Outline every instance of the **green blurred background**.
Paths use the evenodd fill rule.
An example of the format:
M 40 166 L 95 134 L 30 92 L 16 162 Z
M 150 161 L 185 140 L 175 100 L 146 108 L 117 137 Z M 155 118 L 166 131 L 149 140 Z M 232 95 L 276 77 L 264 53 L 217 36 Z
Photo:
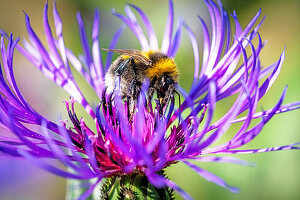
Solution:
M 234 194 L 203 179 L 190 169 L 180 164 L 168 168 L 167 172 L 170 178 L 189 193 L 196 199 L 284 199 L 293 200 L 300 199 L 300 175 L 299 171 L 300 157 L 300 151 L 286 151 L 261 154 L 239 156 L 240 158 L 258 163 L 256 167 L 245 167 L 228 164 L 220 164 L 200 163 L 202 167 L 222 177 L 230 184 L 242 188 L 240 193 Z M 269 41 L 261 54 L 262 65 L 267 66 L 278 60 L 281 53 L 286 45 L 286 58 L 281 73 L 272 88 L 259 104 L 259 109 L 267 109 L 273 107 L 280 96 L 285 85 L 289 85 L 287 95 L 284 104 L 300 100 L 299 85 L 300 65 L 300 11 L 300 1 L 296 0 L 254 0 L 250 1 L 224 0 L 223 4 L 230 14 L 235 9 L 243 29 L 260 8 L 262 8 L 262 16 L 268 15 L 260 31 L 262 38 Z M 78 55 L 81 51 L 75 13 L 81 11 L 87 27 L 88 34 L 91 34 L 93 11 L 94 7 L 99 7 L 101 15 L 101 37 L 100 41 L 102 47 L 107 47 L 110 41 L 112 33 L 119 27 L 120 21 L 111 15 L 111 8 L 116 8 L 118 12 L 124 13 L 123 9 L 127 2 L 132 3 L 142 8 L 151 21 L 161 42 L 167 15 L 168 7 L 167 0 L 158 0 L 148 1 L 130 0 L 126 1 L 120 0 L 109 1 L 99 0 L 57 0 L 58 9 L 63 21 L 64 38 L 68 48 L 72 49 Z M 48 173 L 25 161 L 0 160 L 0 199 L 10 200 L 17 199 L 64 199 L 65 191 L 65 180 Z M 26 98 L 33 107 L 42 114 L 55 121 L 60 114 L 63 118 L 67 118 L 65 108 L 62 102 L 70 96 L 46 78 L 26 60 L 16 52 L 14 63 L 16 79 L 21 90 Z M 43 36 L 43 22 L 42 18 L 45 1 L 41 0 L 0 0 L 0 28 L 12 33 L 22 39 L 27 37 L 22 10 L 29 14 L 33 26 L 37 33 L 45 40 Z M 299 121 L 300 117 L 300 111 L 292 111 L 275 117 L 266 125 L 261 134 L 245 148 L 259 148 L 283 145 L 300 141 Z M 195 32 L 202 46 L 202 35 L 200 25 L 195 16 L 200 15 L 209 23 L 209 18 L 204 3 L 200 0 L 174 0 L 176 20 L 180 15 L 190 25 Z M 175 59 L 181 71 L 180 83 L 188 91 L 191 78 L 193 74 L 193 60 L 191 48 L 186 32 L 183 32 L 183 43 Z M 126 30 L 119 43 L 117 48 L 139 48 L 137 41 L 130 31 Z M 96 97 L 88 86 L 83 83 L 81 85 L 90 102 L 97 102 Z M 230 105 L 230 101 L 225 101 L 217 104 L 218 116 L 227 111 Z M 229 130 L 228 137 L 234 133 L 236 127 Z M 52 17 L 52 1 L 49 1 L 50 5 L 49 13 Z M 79 116 L 85 116 L 78 105 L 76 110 L 80 110 Z M 181 199 L 177 194 L 175 199 Z M 50 16 L 52 26 L 53 21 Z M 79 82 L 83 82 L 79 77 Z

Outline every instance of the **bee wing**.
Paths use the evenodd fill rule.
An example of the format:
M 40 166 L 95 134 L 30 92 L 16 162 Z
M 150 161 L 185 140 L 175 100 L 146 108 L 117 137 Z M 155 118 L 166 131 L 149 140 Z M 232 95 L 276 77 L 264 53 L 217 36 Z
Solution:
M 152 65 L 152 61 L 148 58 L 143 55 L 142 52 L 142 51 L 131 49 L 108 49 L 102 48 L 102 50 L 106 51 L 110 51 L 118 54 L 125 55 L 132 57 L 136 60 L 137 60 L 145 64 L 146 65 L 152 66 L 150 65 Z

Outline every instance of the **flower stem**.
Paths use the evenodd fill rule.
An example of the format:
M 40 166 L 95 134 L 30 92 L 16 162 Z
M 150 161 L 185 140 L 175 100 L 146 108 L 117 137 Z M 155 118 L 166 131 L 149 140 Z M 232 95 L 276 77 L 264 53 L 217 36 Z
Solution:
M 173 194 L 173 190 L 169 188 L 165 187 L 161 188 L 157 188 L 150 183 L 145 175 L 138 173 L 134 173 L 129 175 L 107 178 L 103 185 L 101 189 L 101 199 L 108 200 L 117 200 L 115 199 L 122 200 L 154 200 L 158 199 L 165 200 L 174 200 Z

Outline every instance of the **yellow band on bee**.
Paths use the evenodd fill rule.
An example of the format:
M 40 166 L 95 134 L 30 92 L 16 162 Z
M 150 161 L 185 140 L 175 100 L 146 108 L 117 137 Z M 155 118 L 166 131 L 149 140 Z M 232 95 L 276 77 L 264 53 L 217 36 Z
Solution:
M 177 67 L 173 59 L 167 58 L 163 58 L 154 64 L 153 67 L 147 69 L 146 72 L 147 75 L 150 80 L 151 80 L 155 77 L 160 77 L 164 74 L 167 73 L 171 76 L 173 80 L 177 81 L 178 71 Z
M 170 58 L 162 58 L 162 59 L 155 63 L 154 64 L 153 66 L 148 68 L 145 72 L 146 72 L 146 76 L 151 80 L 156 77 L 160 77 L 165 74 L 168 73 L 169 77 L 170 75 L 174 81 L 177 81 L 179 72 L 176 64 L 174 60 Z M 147 58 L 150 58 L 150 55 L 155 53 L 155 51 L 151 50 L 143 52 L 140 53 Z M 124 60 L 130 58 L 131 58 L 131 56 L 125 55 L 121 55 Z

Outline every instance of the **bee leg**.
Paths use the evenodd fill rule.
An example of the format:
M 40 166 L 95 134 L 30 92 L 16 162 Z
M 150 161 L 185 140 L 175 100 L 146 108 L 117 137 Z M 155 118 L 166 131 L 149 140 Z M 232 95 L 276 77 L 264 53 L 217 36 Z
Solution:
M 121 76 L 127 69 L 129 65 L 130 61 L 132 65 L 133 63 L 134 65 L 134 61 L 133 58 L 129 58 L 127 59 L 126 59 L 122 62 L 120 63 L 118 67 L 115 71 L 115 73 L 117 76 Z
M 129 122 L 131 119 L 132 114 L 131 111 L 131 98 L 128 94 L 126 98 L 127 108 L 127 118 Z
M 128 121 L 131 122 L 132 120 L 132 118 L 134 113 L 135 107 L 135 102 L 133 98 L 131 97 L 130 96 L 130 100 L 129 103 L 130 101 L 129 106 L 129 117 Z
M 135 77 L 137 75 L 135 65 L 134 59 L 131 57 L 121 62 L 121 63 L 115 71 L 116 75 L 120 78 L 127 69 L 129 65 L 130 62 L 131 64 L 134 75 L 134 77 L 130 85 L 129 92 L 134 99 L 137 99 L 137 95 L 139 94 L 139 91 L 137 91 L 137 81 Z
M 134 115 L 135 105 L 135 101 L 133 97 L 129 95 L 127 95 L 127 101 L 126 99 L 127 103 L 127 118 L 130 123 L 132 121 L 133 113 Z
M 179 111 L 178 116 L 179 116 L 178 119 L 178 124 L 180 124 L 181 120 L 181 100 L 179 92 L 176 90 L 174 90 L 174 93 L 178 95 L 179 106 L 178 113 Z
M 148 112 L 150 112 L 152 105 L 151 103 L 154 92 L 155 91 L 154 88 L 150 87 L 149 87 L 148 91 L 148 95 L 146 105 Z
M 135 101 L 137 98 L 140 91 L 139 90 L 138 83 L 136 79 L 133 79 L 130 84 L 129 89 L 129 96 L 128 94 L 129 99 L 128 104 L 129 107 L 128 107 L 130 115 L 130 120 L 134 112 L 135 106 Z
M 128 89 L 127 102 L 127 106 L 128 114 L 127 112 L 128 121 L 131 121 L 134 112 L 135 104 L 135 99 L 137 99 L 137 96 L 139 93 L 137 86 L 137 80 L 134 78 L 130 84 L 129 88 Z M 131 65 L 133 71 L 134 77 L 135 77 L 137 73 L 136 72 L 134 59 L 131 57 L 127 59 L 120 63 L 118 67 L 115 71 L 115 74 L 120 78 L 127 70 L 130 65 Z
M 115 80 L 114 86 L 114 90 L 116 90 L 116 88 L 119 88 L 120 89 L 121 77 L 123 74 L 128 68 L 130 62 L 132 63 L 133 58 L 129 58 L 127 59 L 126 59 L 120 63 L 117 67 L 114 72 L 117 77 Z
M 138 84 L 136 79 L 134 78 L 131 82 L 130 84 L 129 93 L 132 97 L 134 100 L 138 98 L 138 95 L 140 91 L 139 92 L 138 87 L 137 83 Z
M 173 94 L 171 94 L 169 99 L 170 101 L 170 105 L 168 113 L 166 120 L 167 121 L 169 121 L 170 118 L 172 113 L 173 113 L 175 104 L 175 98 Z
M 170 93 L 169 95 L 162 97 L 159 98 L 159 105 L 160 103 L 159 112 L 161 118 L 164 114 L 165 116 L 165 113 L 170 103 L 171 97 Z

